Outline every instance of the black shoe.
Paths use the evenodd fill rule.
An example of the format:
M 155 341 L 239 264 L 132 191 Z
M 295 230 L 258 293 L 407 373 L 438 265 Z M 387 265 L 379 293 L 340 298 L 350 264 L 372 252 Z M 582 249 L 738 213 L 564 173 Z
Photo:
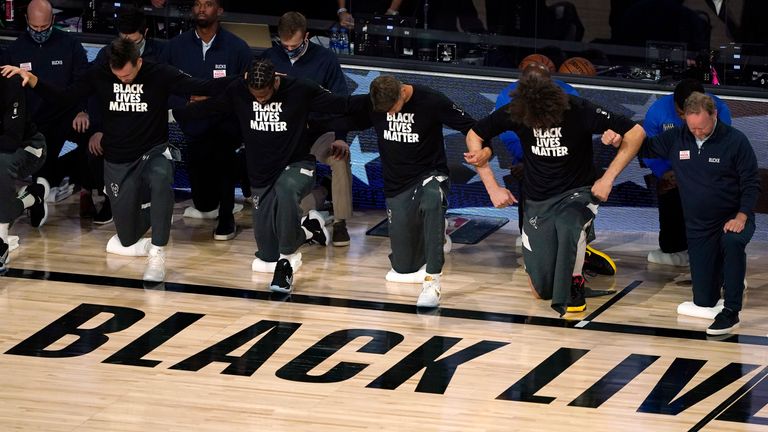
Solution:
M 570 297 L 566 310 L 569 313 L 576 313 L 586 311 L 585 290 L 585 280 L 583 276 L 573 276 Z
M 80 211 L 79 209 L 81 219 L 90 219 L 95 217 L 96 213 L 96 208 L 93 201 L 90 190 L 82 190 L 80 193 Z
M 0 276 L 5 274 L 8 270 L 7 265 L 9 254 L 9 245 L 4 241 L 0 238 Z
M 332 244 L 337 247 L 350 245 L 350 238 L 347 230 L 345 220 L 341 220 L 334 223 L 333 226 Z
M 93 223 L 101 225 L 107 224 L 113 221 L 113 217 L 111 209 L 111 204 L 109 198 L 105 196 L 105 199 L 102 206 L 94 217 Z
M 214 232 L 214 240 L 225 241 L 229 240 L 234 239 L 236 235 L 237 227 L 234 220 L 234 217 L 220 217 L 217 226 Z
M 302 220 L 302 226 L 310 232 L 312 236 L 307 239 L 307 243 L 314 244 L 312 243 L 317 243 L 322 246 L 326 246 L 328 242 L 329 236 L 328 232 L 325 226 L 325 222 L 321 215 L 316 210 L 310 210 L 308 215 Z
M 706 333 L 714 336 L 727 334 L 739 327 L 739 317 L 737 312 L 727 308 L 723 308 L 721 312 L 717 314 L 712 324 L 707 328 Z
M 44 225 L 47 220 L 48 214 L 48 209 L 46 200 L 50 191 L 50 187 L 46 179 L 39 176 L 35 183 L 29 185 L 23 188 L 18 198 L 22 199 L 29 195 L 33 196 L 35 201 L 33 205 L 28 208 L 31 226 L 36 228 Z
M 277 261 L 272 282 L 269 287 L 270 291 L 286 294 L 291 293 L 293 286 L 293 270 L 290 263 L 287 259 L 284 258 Z
M 616 274 L 616 264 L 608 255 L 588 245 L 586 249 L 583 270 L 590 273 L 612 276 Z

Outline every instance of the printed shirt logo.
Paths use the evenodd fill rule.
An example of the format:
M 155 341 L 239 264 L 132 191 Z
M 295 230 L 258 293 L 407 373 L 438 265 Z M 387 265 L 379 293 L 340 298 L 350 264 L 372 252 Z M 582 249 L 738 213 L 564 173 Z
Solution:
M 32 63 L 30 62 L 24 62 L 26 63 L 22 63 L 18 66 L 23 70 L 28 71 L 32 71 Z
M 148 105 L 146 102 L 142 102 L 143 90 L 143 84 L 131 84 L 113 83 L 113 88 L 114 100 L 109 102 L 109 110 L 115 112 L 148 112 Z
M 217 69 L 213 70 L 213 78 L 216 79 L 226 77 L 226 69 Z
M 595 112 L 604 116 L 609 119 L 611 118 L 611 114 L 603 109 L 598 107 Z
M 709 160 L 707 160 L 711 163 L 717 163 L 719 164 L 720 162 L 720 158 L 709 158 Z
M 287 131 L 287 124 L 285 121 L 281 121 L 282 105 L 283 102 L 271 102 L 263 105 L 258 102 L 254 101 L 253 104 L 254 119 L 250 121 L 250 127 L 252 130 L 269 132 L 282 132 Z
M 679 153 L 679 159 L 682 160 L 689 160 L 690 158 L 690 150 L 681 150 Z
M 415 121 L 415 113 L 401 113 L 392 114 L 386 113 L 387 127 L 383 132 L 383 138 L 386 140 L 396 142 L 415 143 L 419 142 L 419 133 L 413 133 L 413 124 Z
M 561 157 L 568 156 L 568 147 L 562 147 L 560 141 L 562 137 L 562 131 L 560 127 L 546 129 L 536 128 L 533 129 L 533 134 L 536 141 L 536 145 L 531 147 L 531 152 L 535 155 L 549 157 Z
M 51 63 L 54 66 L 58 66 L 63 65 L 63 60 L 52 60 Z
M 671 129 L 672 129 L 676 126 L 675 125 L 674 123 L 664 123 L 662 126 L 663 130 L 665 131 Z

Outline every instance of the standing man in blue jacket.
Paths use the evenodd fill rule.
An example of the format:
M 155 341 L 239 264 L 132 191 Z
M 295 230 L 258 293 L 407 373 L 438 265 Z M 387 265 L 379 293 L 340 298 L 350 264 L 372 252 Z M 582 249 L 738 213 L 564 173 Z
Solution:
M 306 17 L 297 12 L 286 12 L 278 21 L 278 34 L 280 38 L 280 44 L 265 51 L 263 57 L 270 60 L 275 66 L 276 71 L 290 76 L 307 79 L 315 82 L 339 96 L 348 96 L 349 92 L 345 78 L 336 55 L 331 51 L 309 40 Z M 334 246 L 349 246 L 350 240 L 345 221 L 352 216 L 352 179 L 349 149 L 346 130 L 331 130 L 325 125 L 328 114 L 313 113 L 310 117 L 308 139 L 311 144 L 311 152 L 319 162 L 329 165 L 332 171 L 331 192 L 334 214 L 332 241 Z M 313 193 L 302 201 L 302 209 L 306 212 L 314 207 Z
M 62 87 L 70 85 L 88 67 L 87 55 L 81 43 L 71 35 L 54 27 L 54 18 L 52 6 L 47 0 L 32 0 L 27 7 L 27 30 L 8 46 L 3 57 L 3 64 L 12 65 L 33 73 L 46 81 Z M 35 93 L 28 90 L 26 95 L 28 110 L 39 131 L 46 137 L 48 156 L 37 175 L 46 178 L 53 187 L 51 197 L 55 200 L 63 199 L 72 194 L 71 185 L 60 185 L 62 179 L 71 173 L 62 167 L 58 157 L 67 139 L 83 145 L 73 154 L 79 163 L 85 163 L 84 144 L 88 141 L 84 133 L 89 127 L 90 122 L 86 109 L 85 101 L 73 109 L 63 110 L 55 104 L 47 104 Z
M 232 240 L 236 235 L 236 227 L 233 214 L 234 196 L 235 151 L 240 147 L 241 139 L 236 119 L 217 115 L 206 119 L 179 123 L 188 143 L 189 173 L 194 207 L 185 209 L 185 216 L 199 218 L 215 218 L 218 214 L 218 223 L 213 235 L 215 240 Z M 224 11 L 220 0 L 196 0 L 192 9 L 196 27 L 171 39 L 165 51 L 165 61 L 195 78 L 212 79 L 242 75 L 250 65 L 253 56 L 246 42 L 220 26 L 219 20 Z M 169 104 L 173 108 L 181 108 L 188 103 L 204 99 L 197 95 L 189 95 L 185 98 L 174 97 Z
M 716 310 L 723 290 L 724 298 L 723 308 L 714 316 L 714 322 L 706 329 L 709 335 L 727 334 L 739 326 L 739 312 L 742 306 L 746 267 L 746 247 L 755 232 L 754 210 L 760 191 L 760 184 L 756 156 L 751 144 L 744 134 L 718 119 L 718 113 L 712 98 L 700 92 L 694 92 L 685 101 L 683 108 L 685 127 L 675 127 L 645 141 L 640 154 L 645 157 L 658 157 L 669 161 L 675 173 L 684 215 L 693 288 L 693 308 Z M 621 137 L 611 130 L 603 134 L 603 142 L 615 145 L 621 142 Z M 677 308 L 679 313 L 686 303 Z
M 659 243 L 660 249 L 649 252 L 647 259 L 651 263 L 682 266 L 688 266 L 688 246 L 685 231 L 685 225 L 679 191 L 675 175 L 670 162 L 662 158 L 642 158 L 643 164 L 649 168 L 658 181 L 656 189 L 659 215 Z M 673 94 L 664 96 L 653 103 L 646 114 L 643 125 L 648 137 L 658 136 L 666 130 L 684 125 L 684 116 L 683 109 L 685 101 L 694 91 L 704 93 L 704 88 L 700 81 L 693 79 L 685 79 L 676 86 Z M 725 103 L 714 95 L 707 94 L 714 100 L 719 121 L 731 125 L 731 116 L 730 111 Z

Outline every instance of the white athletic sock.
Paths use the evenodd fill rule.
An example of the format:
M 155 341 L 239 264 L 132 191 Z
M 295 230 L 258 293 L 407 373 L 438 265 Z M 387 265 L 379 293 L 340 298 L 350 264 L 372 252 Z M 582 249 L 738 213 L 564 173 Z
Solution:
M 29 208 L 33 205 L 35 204 L 35 197 L 31 194 L 27 194 L 22 198 L 20 198 L 23 204 L 25 209 Z
M 7 244 L 8 243 L 9 223 L 0 223 L 0 239 Z

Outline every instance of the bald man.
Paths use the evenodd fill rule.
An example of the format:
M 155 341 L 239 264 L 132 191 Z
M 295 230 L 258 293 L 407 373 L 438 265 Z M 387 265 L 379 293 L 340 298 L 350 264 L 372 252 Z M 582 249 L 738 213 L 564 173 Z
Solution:
M 85 50 L 79 41 L 66 32 L 54 28 L 54 18 L 51 4 L 46 0 L 32 0 L 27 7 L 27 30 L 8 46 L 3 56 L 3 64 L 12 65 L 31 72 L 48 82 L 63 87 L 70 85 L 87 67 L 87 58 Z M 79 144 L 79 150 L 66 158 L 73 158 L 75 163 L 85 163 L 85 154 L 83 150 L 87 144 L 87 138 L 84 133 L 88 130 L 90 122 L 85 109 L 85 102 L 73 108 L 63 109 L 57 104 L 47 104 L 34 92 L 27 90 L 26 95 L 28 111 L 33 121 L 46 138 L 48 149 L 48 156 L 38 175 L 47 179 L 53 187 L 51 196 L 62 199 L 71 194 L 71 188 L 64 185 L 58 189 L 64 177 L 84 170 L 63 168 L 62 160 L 58 158 L 65 141 L 69 140 Z

